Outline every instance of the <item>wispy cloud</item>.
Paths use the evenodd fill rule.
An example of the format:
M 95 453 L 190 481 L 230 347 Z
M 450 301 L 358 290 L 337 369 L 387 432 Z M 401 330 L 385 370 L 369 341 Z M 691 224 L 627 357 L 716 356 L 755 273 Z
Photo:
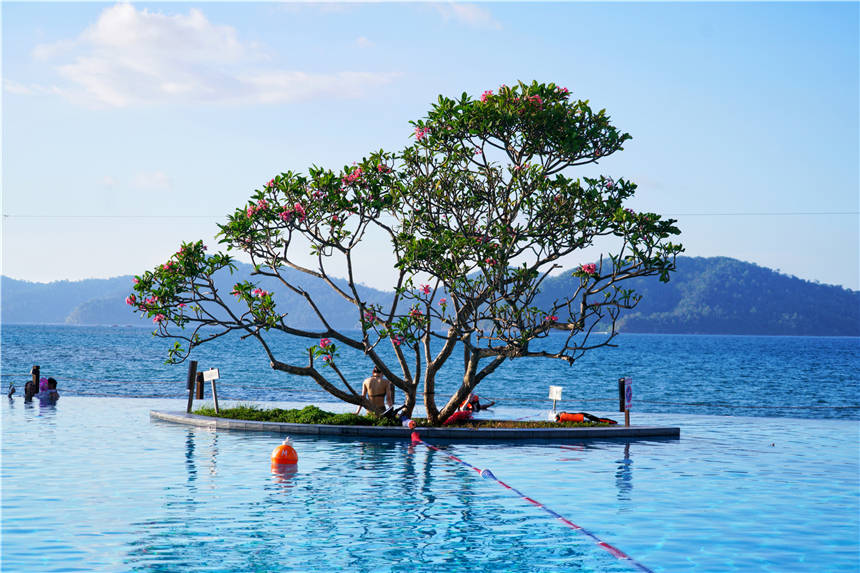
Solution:
M 442 16 L 446 20 L 451 20 L 470 27 L 500 30 L 502 26 L 500 22 L 494 18 L 490 11 L 476 4 L 450 2 L 442 4 L 435 4 L 435 8 Z
M 172 103 L 209 103 L 232 104 L 285 103 L 315 97 L 359 97 L 371 89 L 392 81 L 397 74 L 346 71 L 332 74 L 318 74 L 266 67 L 269 56 L 253 43 L 242 43 L 234 27 L 211 23 L 200 9 L 193 8 L 183 14 L 166 14 L 158 11 L 140 10 L 129 4 L 117 4 L 103 10 L 97 21 L 74 39 L 36 46 L 33 57 L 53 65 L 65 84 L 51 90 L 79 103 L 115 107 Z M 21 93 L 24 89 L 45 91 L 49 89 L 6 82 L 5 89 L 11 93 Z
M 374 42 L 363 36 L 359 36 L 355 41 L 355 45 L 360 48 L 369 48 L 374 46 Z
M 166 191 L 172 189 L 172 181 L 168 175 L 161 171 L 145 172 L 135 174 L 131 179 L 131 186 L 137 190 L 146 191 Z

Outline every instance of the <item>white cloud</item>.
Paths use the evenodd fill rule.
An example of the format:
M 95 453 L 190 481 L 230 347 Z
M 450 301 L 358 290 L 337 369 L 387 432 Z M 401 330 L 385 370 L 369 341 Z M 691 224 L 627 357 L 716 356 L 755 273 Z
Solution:
M 145 172 L 136 174 L 132 177 L 131 182 L 132 187 L 142 191 L 163 191 L 172 189 L 172 182 L 168 175 L 161 171 Z
M 365 90 L 391 81 L 395 74 L 348 72 L 329 74 L 313 74 L 300 71 L 289 71 L 260 67 L 270 58 L 255 43 L 242 43 L 234 27 L 212 24 L 199 9 L 193 8 L 186 14 L 168 14 L 136 8 L 129 4 L 117 4 L 103 10 L 97 21 L 74 39 L 36 46 L 33 54 L 36 59 L 56 63 L 56 70 L 67 83 L 60 91 L 64 96 L 79 103 L 118 107 L 172 103 L 217 103 L 246 104 L 290 102 L 319 96 L 354 97 L 362 95 Z M 347 81 L 348 85 L 333 90 L 338 81 Z
M 459 23 L 472 27 L 494 29 L 498 30 L 502 29 L 501 23 L 486 9 L 474 4 L 450 2 L 445 4 L 436 4 L 435 7 L 445 20 L 453 20 Z
M 368 48 L 374 46 L 374 42 L 363 36 L 361 36 L 356 39 L 355 43 L 357 47 L 362 48 Z

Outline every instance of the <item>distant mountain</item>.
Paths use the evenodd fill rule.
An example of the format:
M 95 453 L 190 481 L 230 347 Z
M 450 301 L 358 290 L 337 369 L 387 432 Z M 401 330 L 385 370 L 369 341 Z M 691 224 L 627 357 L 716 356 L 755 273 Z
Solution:
M 624 287 L 636 290 L 643 298 L 634 310 L 623 313 L 618 325 L 620 331 L 634 333 L 749 334 L 832 336 L 860 336 L 860 292 L 837 286 L 820 284 L 785 275 L 761 266 L 724 257 L 678 257 L 676 270 L 669 283 L 662 283 L 655 277 L 631 279 Z M 542 303 L 550 302 L 572 288 L 578 280 L 565 273 L 545 281 L 541 296 Z
M 860 292 L 806 281 L 753 264 L 723 257 L 679 257 L 677 271 L 666 285 L 653 277 L 633 279 L 627 284 L 644 296 L 637 308 L 622 315 L 618 328 L 623 332 L 860 336 Z M 107 279 L 93 279 L 72 282 L 34 283 L 1 277 L 0 285 L 0 321 L 6 324 L 27 323 L 106 324 L 152 326 L 148 321 L 139 319 L 123 301 L 131 291 L 131 275 Z M 353 307 L 326 285 L 290 270 L 291 278 L 301 278 L 303 285 L 336 328 L 354 328 L 358 326 Z M 279 308 L 290 310 L 291 324 L 301 328 L 317 328 L 319 324 L 312 310 L 295 293 L 288 293 L 271 278 L 258 281 L 262 288 L 278 293 Z M 544 305 L 572 290 L 578 281 L 565 272 L 544 282 L 539 302 Z M 391 293 L 360 286 L 361 296 L 372 302 L 382 303 L 390 299 Z M 225 277 L 225 282 L 250 278 L 251 265 L 239 264 L 239 270 L 231 277 Z M 339 278 L 336 282 L 343 288 L 347 283 Z

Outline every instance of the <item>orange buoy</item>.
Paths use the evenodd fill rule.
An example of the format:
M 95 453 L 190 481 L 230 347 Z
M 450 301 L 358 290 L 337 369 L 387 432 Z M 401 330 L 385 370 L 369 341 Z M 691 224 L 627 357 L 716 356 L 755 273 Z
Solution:
M 284 439 L 283 444 L 276 447 L 271 454 L 271 459 L 272 465 L 292 465 L 297 464 L 298 458 L 297 453 L 291 444 L 289 437 Z

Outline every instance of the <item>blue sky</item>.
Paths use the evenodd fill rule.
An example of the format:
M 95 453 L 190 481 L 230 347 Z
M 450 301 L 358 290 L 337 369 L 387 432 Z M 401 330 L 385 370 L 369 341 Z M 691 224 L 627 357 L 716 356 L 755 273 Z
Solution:
M 42 282 L 139 273 L 165 260 L 185 240 L 203 239 L 214 245 L 215 224 L 276 173 L 319 165 L 337 168 L 378 149 L 397 150 L 410 141 L 410 121 L 422 117 L 439 94 L 479 93 L 521 80 L 553 81 L 608 112 L 618 127 L 634 135 L 624 151 L 581 173 L 623 176 L 641 185 L 630 207 L 677 217 L 688 256 L 730 256 L 808 279 L 858 289 L 860 184 L 858 107 L 860 12 L 857 3 L 418 3 L 414 4 L 140 3 L 3 3 L 2 8 L 2 95 L 3 275 Z M 386 244 L 372 241 L 362 258 L 368 272 L 359 280 L 379 288 L 390 288 Z M 593 260 L 596 250 L 568 263 Z

